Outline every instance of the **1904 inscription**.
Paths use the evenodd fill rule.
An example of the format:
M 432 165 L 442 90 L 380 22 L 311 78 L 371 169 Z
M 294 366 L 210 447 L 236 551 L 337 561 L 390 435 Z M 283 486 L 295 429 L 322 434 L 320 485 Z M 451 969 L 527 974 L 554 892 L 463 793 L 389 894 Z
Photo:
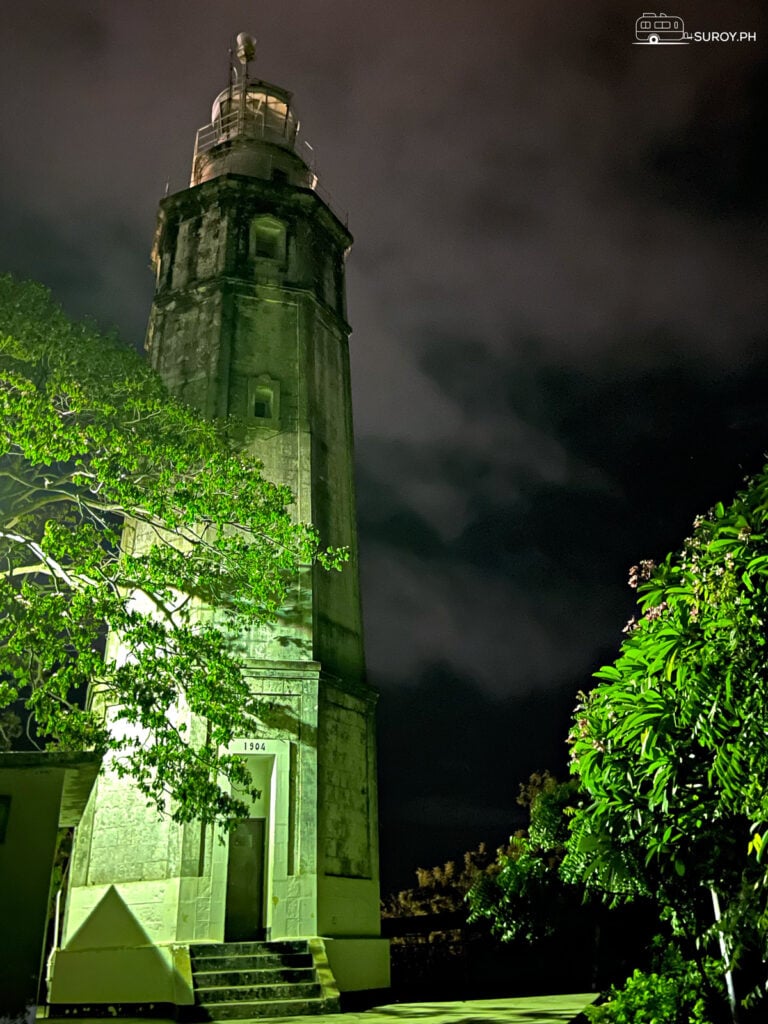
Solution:
M 227 753 L 238 755 L 262 755 L 277 756 L 286 750 L 286 741 L 252 736 L 234 738 L 227 746 Z
M 244 739 L 237 741 L 238 753 L 249 753 L 266 752 L 267 748 L 266 741 L 251 739 Z

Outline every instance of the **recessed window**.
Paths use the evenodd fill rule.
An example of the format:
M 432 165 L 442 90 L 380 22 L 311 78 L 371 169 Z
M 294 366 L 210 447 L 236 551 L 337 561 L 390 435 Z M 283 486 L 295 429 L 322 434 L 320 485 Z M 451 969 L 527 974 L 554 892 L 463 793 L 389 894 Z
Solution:
M 258 424 L 274 428 L 279 424 L 280 416 L 280 382 L 268 374 L 263 374 L 249 378 L 247 386 L 247 416 L 254 425 Z
M 254 399 L 253 415 L 259 419 L 271 419 L 272 415 L 271 411 L 272 407 L 271 396 L 259 396 Z
M 194 277 L 199 239 L 199 229 L 200 225 L 198 220 L 185 220 L 180 223 L 177 234 L 171 284 L 173 288 L 184 287 Z
M 286 235 L 285 226 L 282 222 L 271 216 L 261 216 L 253 219 L 250 226 L 249 247 L 251 258 L 283 261 L 285 254 L 285 241 Z
M 325 302 L 336 309 L 337 301 L 337 292 L 336 269 L 334 259 L 329 256 L 325 262 L 323 270 L 323 297 Z
M 5 842 L 7 827 L 10 811 L 10 807 L 11 799 L 10 795 L 0 795 L 0 843 Z

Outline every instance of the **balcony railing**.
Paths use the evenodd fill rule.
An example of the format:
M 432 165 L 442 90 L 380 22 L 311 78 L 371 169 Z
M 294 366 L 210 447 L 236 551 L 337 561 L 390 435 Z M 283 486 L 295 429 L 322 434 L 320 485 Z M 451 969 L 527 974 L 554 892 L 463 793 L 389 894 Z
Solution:
M 306 180 L 301 185 L 316 193 L 344 225 L 348 227 L 348 213 L 335 202 L 330 192 L 320 185 L 315 168 L 314 151 L 308 142 L 299 139 L 298 125 L 291 119 L 274 115 L 267 109 L 266 118 L 262 110 L 255 110 L 249 105 L 245 111 L 238 109 L 218 117 L 212 122 L 203 126 L 197 131 L 193 158 L 193 167 L 197 166 L 198 157 L 224 142 L 239 139 L 262 141 L 284 147 L 296 153 L 307 168 Z M 274 161 L 270 156 L 265 163 L 266 177 L 271 177 L 271 169 Z

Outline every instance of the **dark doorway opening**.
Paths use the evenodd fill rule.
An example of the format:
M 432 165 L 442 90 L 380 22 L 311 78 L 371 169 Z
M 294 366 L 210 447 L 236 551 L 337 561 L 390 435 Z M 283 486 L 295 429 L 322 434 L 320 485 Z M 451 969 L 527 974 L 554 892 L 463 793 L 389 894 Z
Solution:
M 225 941 L 250 941 L 265 938 L 264 917 L 264 891 L 266 818 L 251 818 L 240 822 L 231 834 L 229 839 L 225 926 Z

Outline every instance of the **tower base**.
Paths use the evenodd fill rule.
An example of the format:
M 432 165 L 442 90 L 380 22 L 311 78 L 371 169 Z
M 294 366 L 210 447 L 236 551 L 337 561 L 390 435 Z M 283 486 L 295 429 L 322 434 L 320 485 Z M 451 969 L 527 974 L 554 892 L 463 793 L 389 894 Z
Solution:
M 130 1014 L 152 1016 L 174 1007 L 188 1007 L 196 1004 L 194 973 L 200 966 L 194 967 L 188 945 L 154 945 L 130 948 L 58 949 L 52 956 L 49 968 L 49 1002 L 61 1016 L 103 1016 L 104 1006 L 119 1007 Z M 247 958 L 250 975 L 254 973 L 249 952 L 274 953 L 284 946 L 290 955 L 300 948 L 307 950 L 307 966 L 312 965 L 315 980 L 324 1003 L 337 1006 L 339 993 L 387 990 L 390 984 L 388 940 L 375 937 L 311 938 L 304 940 L 291 938 L 268 943 L 203 944 L 193 947 L 198 957 L 208 949 L 231 969 L 237 964 L 226 955 L 230 949 Z
M 384 990 L 390 988 L 390 952 L 388 939 L 376 937 L 344 937 L 324 939 L 329 963 L 341 993 L 371 990 Z
M 49 1003 L 56 1006 L 66 1016 L 88 1016 L 87 1008 L 94 1004 L 127 1004 L 185 1006 L 194 1004 L 189 948 L 184 945 L 129 948 L 60 949 L 53 952 L 49 965 Z

